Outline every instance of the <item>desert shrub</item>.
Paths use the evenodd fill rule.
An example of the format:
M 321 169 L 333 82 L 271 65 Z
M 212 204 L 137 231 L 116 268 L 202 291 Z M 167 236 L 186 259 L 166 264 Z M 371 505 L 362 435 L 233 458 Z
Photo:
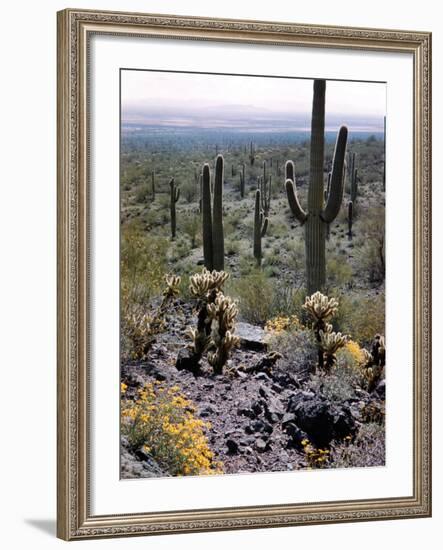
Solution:
M 278 351 L 282 356 L 275 368 L 282 372 L 287 372 L 293 374 L 302 379 L 307 378 L 314 367 L 317 357 L 317 348 L 311 331 L 295 329 L 291 330 L 286 330 L 269 335 L 268 344 L 269 351 Z
M 225 241 L 225 251 L 228 256 L 237 255 L 239 254 L 240 249 L 240 245 L 238 240 L 235 240 L 231 238 L 230 238 Z
M 125 397 L 126 386 L 122 385 L 122 404 L 121 408 L 122 424 L 122 435 L 126 436 L 130 447 L 134 450 L 142 448 L 145 452 L 150 454 L 159 465 L 170 474 L 174 476 L 212 474 L 223 473 L 221 463 L 215 461 L 213 453 L 209 447 L 205 432 L 211 425 L 195 417 L 196 409 L 192 402 L 181 395 L 177 386 L 169 388 L 165 387 L 159 382 L 147 384 L 137 392 L 135 399 L 130 399 Z
M 324 468 L 329 466 L 329 457 L 330 451 L 327 449 L 318 448 L 314 445 L 307 439 L 303 439 L 301 442 L 304 455 L 309 469 L 319 469 Z
M 381 293 L 370 297 L 363 297 L 355 295 L 344 294 L 340 296 L 340 306 L 334 323 L 340 331 L 344 332 L 351 335 L 352 339 L 358 342 L 363 346 L 369 344 L 376 333 L 385 334 L 385 301 L 384 294 Z
M 245 321 L 253 324 L 264 325 L 269 318 L 272 317 L 274 293 L 273 285 L 261 270 L 255 269 L 254 271 L 231 282 L 229 286 L 229 293 L 239 301 L 239 307 L 240 317 Z
M 147 201 L 151 198 L 152 194 L 152 189 L 150 185 L 146 184 L 138 188 L 137 193 L 136 191 L 135 199 L 137 203 L 147 203 Z
M 187 181 L 180 186 L 182 196 L 188 203 L 192 203 L 196 201 L 198 196 L 198 187 L 195 182 L 193 182 Z
M 333 443 L 331 447 L 330 460 L 329 466 L 339 468 L 359 467 L 382 466 L 385 464 L 385 428 L 376 422 L 362 425 L 353 443 L 348 439 L 342 442 Z
M 191 244 L 184 236 L 180 236 L 172 245 L 171 252 L 171 261 L 176 262 L 181 259 L 186 258 L 190 254 L 191 250 Z
M 336 367 L 329 375 L 319 374 L 315 374 L 311 375 L 310 379 L 307 383 L 307 388 L 314 392 L 316 395 L 321 394 L 330 401 L 340 403 L 355 397 L 355 387 L 358 383 L 360 378 L 357 372 L 348 367 Z
M 142 305 L 148 303 L 152 296 L 158 293 L 162 287 L 166 269 L 166 255 L 169 242 L 163 238 L 144 234 L 140 223 L 132 222 L 122 227 L 121 238 L 121 300 L 123 313 L 135 304 Z
M 191 244 L 191 248 L 195 248 L 197 245 L 197 241 L 200 236 L 201 224 L 200 217 L 197 212 L 188 212 L 183 218 L 181 225 L 184 232 L 189 238 Z
M 297 287 L 287 283 L 286 281 L 277 280 L 274 282 L 273 297 L 271 312 L 272 316 L 289 316 L 296 315 L 302 320 L 302 305 L 306 296 L 305 289 L 299 286 Z
M 352 340 L 349 340 L 344 347 L 337 351 L 337 368 L 348 368 L 353 369 L 356 373 L 361 373 L 362 367 L 365 362 L 365 355 L 363 350 L 358 343 Z
M 121 333 L 122 341 L 122 353 L 123 357 L 135 360 L 145 358 L 153 343 L 156 335 L 163 331 L 165 325 L 164 318 L 167 311 L 168 307 L 179 293 L 181 278 L 173 275 L 169 275 L 165 277 L 165 287 L 162 294 L 163 298 L 159 305 L 154 309 L 147 310 L 146 306 L 141 306 L 137 304 L 133 304 L 125 308 L 122 318 L 122 329 Z
M 360 272 L 371 282 L 382 282 L 385 278 L 385 212 L 383 207 L 369 208 L 365 214 L 365 222 L 362 228 L 362 232 L 365 238 L 363 246 L 357 250 L 356 255 L 360 268 Z
M 368 423 L 373 423 L 381 425 L 385 425 L 385 406 L 384 402 L 378 403 L 380 402 L 373 401 L 364 405 L 361 410 L 361 414 L 363 422 Z
M 352 279 L 352 269 L 348 262 L 345 261 L 336 254 L 332 256 L 329 255 L 327 261 L 326 273 L 327 275 L 327 283 L 328 287 L 343 287 L 347 286 L 351 283 Z
M 297 330 L 301 328 L 300 322 L 297 316 L 292 315 L 286 317 L 282 316 L 278 316 L 268 320 L 265 326 L 265 330 L 270 333 L 274 334 L 279 334 L 284 331 L 293 330 Z

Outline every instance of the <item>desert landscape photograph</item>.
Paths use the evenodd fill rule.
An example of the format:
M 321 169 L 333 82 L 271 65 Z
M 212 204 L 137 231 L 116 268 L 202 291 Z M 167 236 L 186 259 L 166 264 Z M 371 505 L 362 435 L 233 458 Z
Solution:
M 120 72 L 120 345 L 121 419 L 120 475 L 122 479 L 277 472 L 317 469 L 376 467 L 385 465 L 385 224 L 386 91 L 384 83 L 245 75 L 134 70 L 126 69 Z

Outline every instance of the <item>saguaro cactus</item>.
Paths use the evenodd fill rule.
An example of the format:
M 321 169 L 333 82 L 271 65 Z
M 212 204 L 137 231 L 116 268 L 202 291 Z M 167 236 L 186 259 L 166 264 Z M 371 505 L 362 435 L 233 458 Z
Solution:
M 263 210 L 265 218 L 269 216 L 270 207 L 271 199 L 271 194 L 272 176 L 268 176 L 267 172 L 266 161 L 263 161 L 263 177 L 259 179 L 259 186 L 261 193 L 261 206 Z
M 351 199 L 348 204 L 348 213 L 347 217 L 348 225 L 348 236 L 349 240 L 352 240 L 352 236 L 353 236 L 352 232 L 353 220 L 353 202 Z
M 205 164 L 203 168 L 202 185 L 202 211 L 204 264 L 207 269 L 221 271 L 224 269 L 224 240 L 223 217 L 223 198 L 224 162 L 222 154 L 216 158 L 214 189 L 212 199 L 211 186 L 211 178 L 209 165 Z
M 155 178 L 155 171 L 154 169 L 151 173 L 152 189 L 152 199 L 154 202 L 156 195 Z
M 250 165 L 253 166 L 255 159 L 255 153 L 254 148 L 252 140 L 250 143 L 250 153 L 249 155 Z
M 350 198 L 353 203 L 356 201 L 358 192 L 358 170 L 356 167 L 356 153 L 349 153 L 349 164 L 348 168 L 349 180 Z
M 257 261 L 257 265 L 260 266 L 262 259 L 262 237 L 264 237 L 266 233 L 268 225 L 268 217 L 264 215 L 264 213 L 261 208 L 261 192 L 259 188 L 256 191 L 255 203 L 254 224 L 254 241 L 253 248 L 254 256 Z
M 289 205 L 293 214 L 305 228 L 306 276 L 308 294 L 312 294 L 325 286 L 326 278 L 325 253 L 326 228 L 336 217 L 339 211 L 343 196 L 343 172 L 348 130 L 346 126 L 342 126 L 339 130 L 335 147 L 329 195 L 325 206 L 324 203 L 324 183 L 323 179 L 324 163 L 325 94 L 326 86 L 326 80 L 314 80 L 314 89 L 311 128 L 310 166 L 310 175 L 307 211 L 303 210 L 297 196 L 293 162 L 288 161 L 285 168 L 286 174 L 286 188 Z
M 171 235 L 173 241 L 176 235 L 176 204 L 179 199 L 180 193 L 180 188 L 175 182 L 174 178 L 172 178 L 169 183 L 170 187 L 170 211 L 171 231 Z
M 241 198 L 244 198 L 245 194 L 245 165 L 243 162 L 241 172 L 239 172 L 240 182 L 240 192 Z

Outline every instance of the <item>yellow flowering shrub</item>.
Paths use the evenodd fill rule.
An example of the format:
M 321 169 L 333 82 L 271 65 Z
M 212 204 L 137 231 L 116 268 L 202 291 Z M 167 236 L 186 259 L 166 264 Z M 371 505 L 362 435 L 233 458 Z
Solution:
M 322 468 L 327 466 L 329 461 L 329 457 L 330 451 L 326 449 L 316 448 L 309 440 L 305 438 L 301 442 L 307 463 L 309 469 L 316 468 Z
M 267 321 L 265 328 L 266 331 L 276 334 L 282 333 L 283 331 L 296 330 L 301 328 L 301 323 L 296 315 L 286 316 L 281 316 L 275 317 Z
M 360 376 L 362 372 L 362 368 L 366 361 L 364 351 L 355 340 L 348 340 L 344 347 L 337 351 L 336 358 L 337 356 L 337 368 L 346 368 L 350 369 Z
M 205 430 L 209 428 L 210 424 L 195 417 L 195 407 L 192 402 L 182 395 L 177 386 L 169 388 L 158 382 L 147 384 L 137 392 L 135 399 L 125 398 L 126 386 L 122 384 L 122 433 L 126 436 L 132 448 L 137 449 L 141 447 L 153 457 L 163 469 L 172 475 L 180 476 L 186 475 L 219 474 L 223 472 L 221 463 L 214 460 L 214 455 L 208 445 Z

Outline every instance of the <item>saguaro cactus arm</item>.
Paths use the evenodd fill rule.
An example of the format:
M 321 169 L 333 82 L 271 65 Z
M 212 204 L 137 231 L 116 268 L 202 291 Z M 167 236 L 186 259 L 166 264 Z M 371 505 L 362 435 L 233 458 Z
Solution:
M 302 208 L 299 201 L 296 189 L 296 185 L 294 181 L 290 179 L 286 179 L 286 183 L 285 184 L 288 200 L 289 205 L 293 215 L 295 216 L 298 221 L 302 224 L 306 221 L 307 217 L 306 212 Z
M 285 162 L 285 180 L 290 180 L 294 182 L 295 182 L 295 167 L 293 161 L 289 160 Z
M 326 206 L 322 214 L 322 218 L 326 223 L 330 223 L 335 219 L 339 212 L 343 198 L 344 182 L 344 166 L 347 140 L 348 130 L 346 126 L 342 126 L 338 133 L 335 147 L 332 172 L 330 184 L 330 190 Z

